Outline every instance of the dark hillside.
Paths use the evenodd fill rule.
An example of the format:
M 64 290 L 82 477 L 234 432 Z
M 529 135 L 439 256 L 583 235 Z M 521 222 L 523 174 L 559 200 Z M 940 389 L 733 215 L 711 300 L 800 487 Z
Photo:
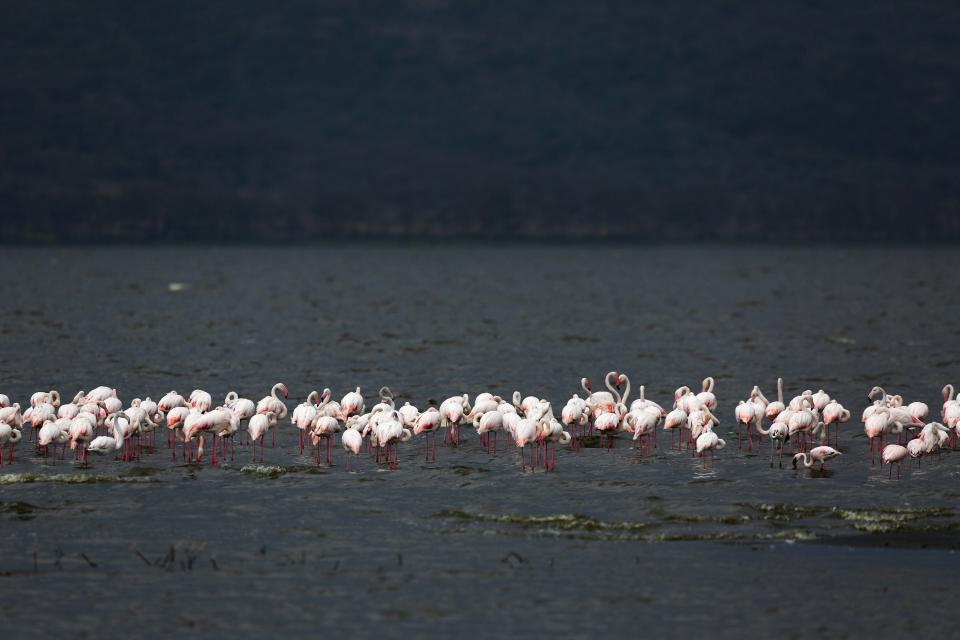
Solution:
M 440 236 L 482 233 L 492 237 L 624 236 L 642 239 L 960 239 L 960 37 L 960 4 L 953 2 L 614 2 L 354 1 L 86 2 L 4 2 L 0 14 L 0 241 L 243 239 L 319 239 L 332 236 Z

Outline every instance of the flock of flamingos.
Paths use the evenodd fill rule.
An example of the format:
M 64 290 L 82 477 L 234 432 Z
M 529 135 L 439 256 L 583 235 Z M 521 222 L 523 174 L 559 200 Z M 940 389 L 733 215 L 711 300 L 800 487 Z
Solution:
M 258 403 L 230 391 L 217 407 L 209 392 L 197 389 L 185 398 L 173 390 L 158 400 L 134 398 L 125 409 L 115 389 L 104 386 L 76 394 L 71 402 L 62 404 L 58 391 L 34 392 L 26 410 L 0 393 L 0 461 L 13 462 L 14 449 L 25 429 L 37 455 L 63 458 L 68 444 L 77 462 L 86 465 L 89 453 L 110 454 L 125 461 L 139 460 L 143 451 L 156 449 L 156 431 L 166 428 L 171 457 L 201 463 L 209 436 L 212 465 L 225 456 L 234 457 L 236 440 L 251 446 L 253 459 L 262 461 L 267 435 L 275 447 L 277 424 L 288 417 L 299 436 L 300 453 L 309 444 L 318 464 L 331 464 L 330 449 L 339 433 L 346 463 L 359 467 L 362 449 L 391 470 L 398 467 L 398 445 L 423 434 L 425 460 L 436 460 L 437 432 L 443 430 L 446 445 L 460 446 L 462 428 L 474 429 L 487 452 L 495 455 L 501 434 L 519 449 L 523 467 L 539 468 L 556 469 L 555 444 L 582 447 L 587 438 L 599 436 L 601 446 L 612 447 L 614 434 L 628 433 L 641 453 L 657 446 L 658 427 L 671 433 L 671 446 L 714 460 L 716 451 L 727 445 L 714 431 L 719 424 L 713 378 L 706 378 L 696 393 L 686 386 L 676 389 L 670 411 L 646 397 L 643 385 L 637 398 L 629 402 L 631 388 L 628 376 L 613 371 L 604 376 L 606 391 L 594 391 L 588 378 L 580 380 L 584 395 L 574 394 L 557 414 L 549 400 L 514 392 L 511 402 L 490 393 L 480 393 L 471 403 L 468 395 L 453 396 L 422 411 L 408 402 L 397 408 L 393 391 L 381 387 L 378 402 L 368 410 L 359 386 L 335 402 L 329 389 L 311 392 L 304 402 L 287 412 L 288 387 L 279 382 Z M 760 445 L 765 437 L 770 440 L 770 466 L 782 463 L 785 448 L 790 445 L 793 467 L 813 468 L 841 455 L 839 425 L 850 420 L 850 412 L 823 390 L 805 391 L 785 403 L 782 378 L 777 380 L 777 400 L 769 402 L 757 385 L 735 408 L 738 447 Z M 888 475 L 907 458 L 917 459 L 954 445 L 960 424 L 960 405 L 950 384 L 942 389 L 941 422 L 926 422 L 929 407 L 921 402 L 908 403 L 876 386 L 867 394 L 872 403 L 861 413 L 871 459 L 890 465 Z

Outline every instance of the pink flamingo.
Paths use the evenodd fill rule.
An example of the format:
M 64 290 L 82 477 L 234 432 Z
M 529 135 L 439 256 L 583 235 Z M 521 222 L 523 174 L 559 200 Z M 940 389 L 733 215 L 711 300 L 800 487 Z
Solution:
M 445 442 L 455 446 L 459 445 L 460 441 L 459 434 L 459 427 L 471 409 L 469 403 L 469 397 L 466 393 L 461 396 L 454 396 L 447 399 L 441 404 L 439 410 L 441 418 L 441 427 L 446 428 Z
M 278 421 L 288 416 L 288 410 L 285 404 L 278 396 L 278 392 L 282 393 L 284 398 L 287 398 L 289 393 L 287 388 L 283 383 L 277 382 L 271 389 L 270 395 L 261 399 L 257 405 L 257 414 L 273 413 Z M 272 428 L 275 424 L 271 426 L 272 446 L 276 446 L 276 431 Z
M 710 429 L 698 436 L 696 440 L 696 451 L 698 456 L 704 457 L 707 451 L 710 451 L 711 457 L 711 461 L 715 461 L 715 450 L 722 449 L 726 446 L 725 440 L 720 438 Z
M 825 428 L 827 443 L 830 444 L 830 425 L 834 425 L 835 443 L 839 447 L 839 425 L 850 420 L 851 412 L 843 407 L 840 403 L 835 400 L 831 400 L 828 404 L 824 406 L 822 414 Z
M 362 445 L 363 439 L 359 432 L 355 429 L 349 428 L 344 431 L 341 441 L 344 450 L 345 460 L 345 466 L 348 459 L 348 453 L 353 453 L 356 469 L 360 470 L 360 450 Z
M 523 418 L 518 423 L 515 431 L 514 438 L 515 445 L 520 449 L 521 459 L 525 469 L 525 462 L 524 449 L 527 444 L 535 444 L 538 431 L 536 421 L 529 418 Z M 533 449 L 531 449 L 530 459 L 531 465 L 531 471 L 535 470 Z
M 503 429 L 503 414 L 495 408 L 482 413 L 476 413 L 476 405 L 474 405 L 474 415 L 473 424 L 487 452 L 496 454 L 498 439 L 498 433 Z M 490 443 L 492 438 L 493 444 Z
M 783 378 L 777 378 L 777 400 L 767 404 L 765 409 L 766 417 L 772 421 L 776 419 L 785 409 L 783 390 Z
M 174 390 L 172 390 L 163 396 L 158 403 L 158 410 L 163 412 L 165 414 L 169 413 L 172 409 L 180 407 L 186 407 L 187 403 L 185 399 Z
M 753 402 L 740 401 L 735 410 L 735 416 L 737 423 L 738 449 L 741 449 L 741 425 L 744 425 L 749 439 L 748 451 L 752 451 L 752 437 L 750 429 L 750 425 L 754 423 L 756 419 L 756 407 Z
M 8 464 L 12 464 L 13 460 L 13 451 L 14 445 L 20 441 L 21 437 L 21 431 L 4 422 L 0 422 L 0 464 L 3 464 L 3 450 L 6 446 L 8 450 Z
M 255 462 L 256 460 L 256 445 L 259 440 L 261 449 L 260 462 L 263 462 L 264 445 L 263 439 L 267 431 L 273 429 L 277 423 L 276 413 L 270 412 L 266 413 L 258 413 L 250 418 L 247 426 L 250 440 L 253 447 L 252 455 Z
M 796 470 L 798 461 L 802 460 L 805 468 L 809 469 L 813 467 L 814 463 L 819 462 L 820 466 L 819 470 L 822 471 L 826 469 L 826 461 L 842 455 L 839 451 L 829 446 L 824 446 L 815 447 L 809 452 L 801 452 L 794 455 L 793 460 L 793 466 Z
M 679 434 L 678 443 L 678 449 L 682 449 L 683 443 L 683 430 L 688 426 L 688 415 L 682 408 L 676 408 L 669 412 L 665 418 L 663 429 L 671 432 L 671 449 L 673 445 L 673 435 L 675 432 Z
M 901 463 L 910 454 L 907 448 L 898 444 L 890 444 L 883 448 L 881 464 L 886 463 L 890 467 L 888 477 L 892 479 L 892 468 L 895 463 L 897 466 L 897 470 L 898 480 L 901 476 Z
M 331 439 L 335 439 L 336 434 L 340 431 L 340 422 L 335 418 L 327 416 L 317 416 L 312 426 L 310 433 L 312 443 L 317 449 L 317 464 L 320 465 L 321 449 L 323 448 L 320 444 L 326 442 L 326 465 L 332 465 L 330 454 Z
M 424 452 L 425 461 L 436 461 L 436 432 L 441 424 L 441 416 L 439 411 L 435 406 L 431 406 L 419 416 L 413 429 L 414 436 L 422 433 L 426 433 L 425 439 Z M 432 449 L 430 444 L 432 440 Z
M 715 394 L 713 393 L 714 387 L 714 377 L 707 377 L 702 382 L 702 391 L 696 395 L 697 397 L 703 405 L 712 411 L 716 409 L 717 405 L 717 400 Z

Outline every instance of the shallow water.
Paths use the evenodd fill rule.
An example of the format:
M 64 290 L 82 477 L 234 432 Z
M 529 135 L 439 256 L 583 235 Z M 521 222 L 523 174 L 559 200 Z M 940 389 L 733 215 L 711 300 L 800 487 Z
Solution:
M 364 457 L 362 473 L 347 473 L 338 454 L 328 469 L 300 455 L 289 422 L 260 466 L 239 446 L 235 460 L 214 468 L 172 461 L 165 445 L 132 465 L 92 456 L 89 469 L 33 457 L 27 445 L 0 472 L 0 585 L 26 607 L 1 607 L 3 627 L 25 637 L 64 633 L 261 635 L 270 630 L 302 635 L 332 630 L 384 635 L 622 635 L 647 625 L 658 635 L 873 635 L 946 632 L 953 627 L 960 457 L 951 453 L 904 468 L 901 482 L 870 463 L 858 418 L 874 383 L 939 410 L 939 388 L 955 379 L 960 357 L 959 297 L 950 248 L 820 249 L 587 247 L 360 247 L 250 249 L 246 248 L 7 250 L 1 267 L 8 292 L 0 299 L 1 391 L 24 403 L 33 390 L 55 388 L 67 395 L 102 384 L 116 386 L 124 399 L 203 387 L 219 398 L 230 389 L 257 400 L 279 379 L 289 385 L 291 408 L 315 388 L 332 387 L 336 398 L 360 384 L 368 397 L 383 383 L 417 405 L 464 391 L 537 394 L 563 405 L 585 374 L 598 382 L 608 369 L 623 371 L 653 399 L 668 405 L 674 388 L 714 375 L 727 446 L 712 465 L 670 448 L 668 436 L 647 456 L 621 438 L 613 449 L 558 450 L 556 473 L 525 473 L 513 449 L 488 456 L 469 433 L 461 449 L 440 447 L 437 463 L 423 463 L 419 440 L 400 448 L 400 470 L 388 473 Z M 785 378 L 789 397 L 805 388 L 825 388 L 855 414 L 841 432 L 842 456 L 823 474 L 769 468 L 767 444 L 760 452 L 737 451 L 732 408 L 757 383 L 772 398 L 777 374 Z M 902 595 L 922 591 L 927 616 Z M 47 598 L 57 602 L 41 624 L 34 621 Z

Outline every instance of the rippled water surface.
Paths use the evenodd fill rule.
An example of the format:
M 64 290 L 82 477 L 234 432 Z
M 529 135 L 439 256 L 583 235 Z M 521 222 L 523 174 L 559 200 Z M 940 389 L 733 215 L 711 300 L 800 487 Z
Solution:
M 901 482 L 870 463 L 858 418 L 874 383 L 939 410 L 941 385 L 960 381 L 960 299 L 952 249 L 579 248 L 414 247 L 4 250 L 0 304 L 0 391 L 25 404 L 32 390 L 57 388 L 66 396 L 104 383 L 117 387 L 124 399 L 203 387 L 219 398 L 231 389 L 257 400 L 278 380 L 289 385 L 291 408 L 313 389 L 330 386 L 337 397 L 361 384 L 367 398 L 383 383 L 417 405 L 461 392 L 534 393 L 562 405 L 585 375 L 598 381 L 609 368 L 625 372 L 654 399 L 668 405 L 674 388 L 714 375 L 726 447 L 712 465 L 670 448 L 667 436 L 651 454 L 642 454 L 624 437 L 610 450 L 591 439 L 581 451 L 558 450 L 556 473 L 524 472 L 513 449 L 487 455 L 469 433 L 460 449 L 440 447 L 437 463 L 424 463 L 419 440 L 401 447 L 399 471 L 388 472 L 364 457 L 362 473 L 347 473 L 338 454 L 331 469 L 301 455 L 288 422 L 260 465 L 245 448 L 217 468 L 172 462 L 164 441 L 138 464 L 91 457 L 89 468 L 34 457 L 28 444 L 0 472 L 0 586 L 14 606 L 0 607 L 3 628 L 19 637 L 195 634 L 255 637 L 271 632 L 299 635 L 354 632 L 383 636 L 590 636 L 647 632 L 659 636 L 883 636 L 953 633 L 960 510 L 960 455 L 948 452 L 904 469 Z M 769 450 L 737 450 L 732 408 L 757 383 L 771 397 L 780 374 L 789 394 L 824 387 L 856 416 L 842 428 L 841 457 L 823 474 L 769 467 Z

